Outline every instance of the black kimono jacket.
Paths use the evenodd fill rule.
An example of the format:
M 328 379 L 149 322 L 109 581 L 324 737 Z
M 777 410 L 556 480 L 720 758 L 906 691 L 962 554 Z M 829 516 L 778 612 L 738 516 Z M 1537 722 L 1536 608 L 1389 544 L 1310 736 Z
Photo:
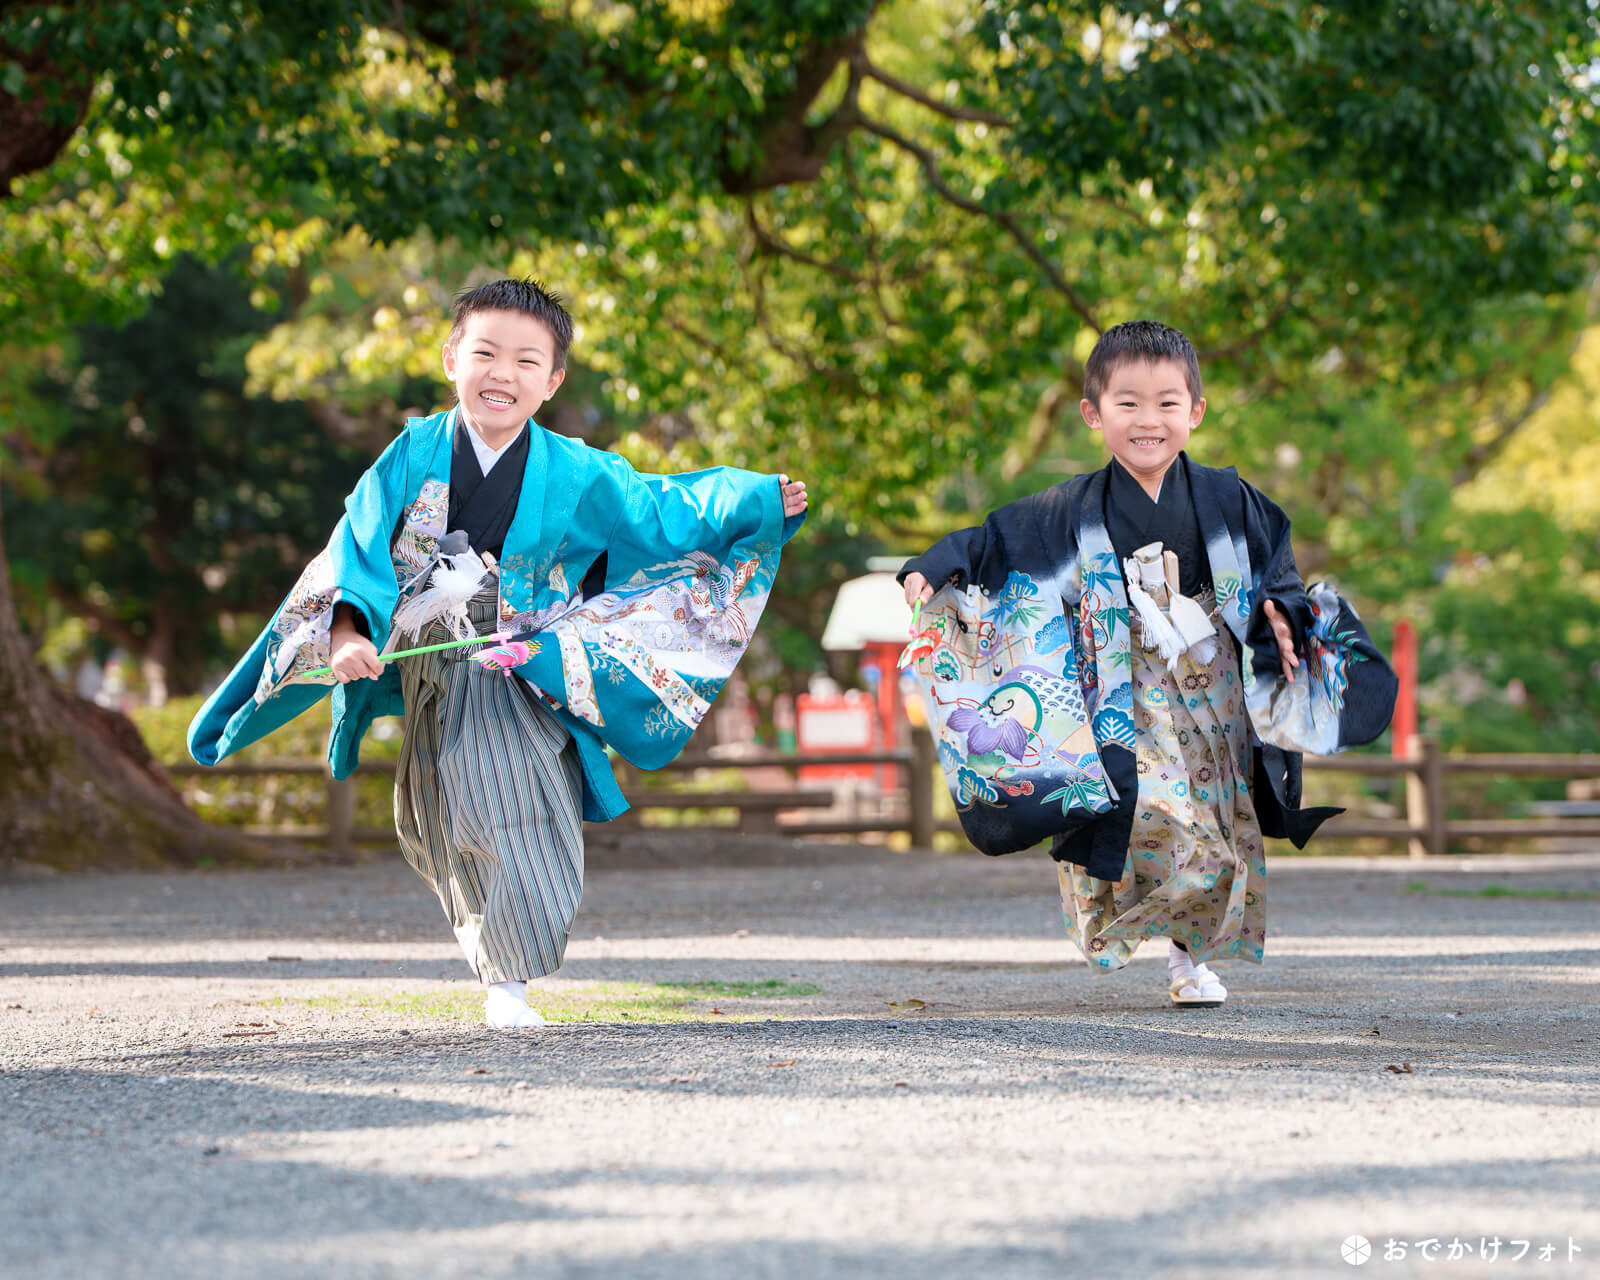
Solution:
M 1303 750 L 1332 751 L 1370 740 L 1387 726 L 1395 695 L 1394 675 L 1342 599 L 1319 583 L 1309 594 L 1293 562 L 1289 521 L 1281 509 L 1230 469 L 1204 467 L 1180 458 L 1219 609 L 1238 642 L 1252 732 L 1254 800 L 1262 832 L 1303 845 L 1336 808 L 1301 808 Z M 1052 857 L 1080 865 L 1096 877 L 1115 880 L 1123 873 L 1138 792 L 1134 746 L 1128 602 L 1121 567 L 1105 517 L 1114 464 L 996 509 L 981 526 L 955 531 L 903 567 L 900 578 L 918 571 L 937 589 L 950 585 L 999 597 L 1022 574 L 1047 610 L 1059 596 L 1060 620 L 1045 624 L 1072 634 L 1078 671 L 1110 803 L 1098 814 L 1013 800 L 1003 808 L 963 811 L 963 824 L 976 846 L 988 854 L 1016 851 L 1053 836 Z M 1284 681 L 1276 643 L 1261 604 L 1270 598 L 1289 619 L 1303 663 L 1295 686 Z

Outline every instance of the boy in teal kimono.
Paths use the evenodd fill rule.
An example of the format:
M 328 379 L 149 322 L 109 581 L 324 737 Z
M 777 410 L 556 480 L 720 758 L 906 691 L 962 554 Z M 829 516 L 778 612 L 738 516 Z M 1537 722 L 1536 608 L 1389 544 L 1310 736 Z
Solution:
M 782 546 L 804 520 L 805 485 L 726 467 L 671 477 L 638 474 L 624 459 L 543 430 L 532 417 L 562 383 L 573 324 L 557 298 L 531 281 L 501 280 L 463 294 L 442 357 L 457 403 L 447 412 L 412 420 L 357 484 L 327 547 L 312 561 L 263 633 L 198 713 L 188 732 L 193 758 L 212 765 L 333 693 L 329 764 L 336 778 L 355 768 L 361 738 L 376 715 L 404 715 L 406 730 L 396 781 L 396 827 L 405 856 L 436 890 L 472 968 L 486 987 L 486 1020 L 500 1027 L 537 1026 L 543 1019 L 526 1003 L 526 981 L 559 968 L 582 884 L 581 820 L 605 821 L 627 809 L 604 750 L 607 745 L 640 768 L 658 768 L 678 754 L 749 644 L 774 579 Z M 385 663 L 382 652 L 475 636 L 518 637 L 490 648 L 466 647 Z

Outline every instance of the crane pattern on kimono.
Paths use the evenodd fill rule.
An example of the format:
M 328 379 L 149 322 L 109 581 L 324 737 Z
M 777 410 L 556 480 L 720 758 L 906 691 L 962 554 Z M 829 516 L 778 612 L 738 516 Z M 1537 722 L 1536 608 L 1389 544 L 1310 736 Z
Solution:
M 331 675 L 310 676 L 306 673 L 327 667 L 331 656 L 331 628 L 333 609 L 341 598 L 329 549 L 325 547 L 306 565 L 268 629 L 267 654 L 254 697 L 259 705 L 289 683 L 334 684 L 337 678 Z M 391 548 L 391 559 L 402 600 L 426 583 L 427 572 L 437 560 L 439 538 L 443 535 L 447 517 L 449 485 L 428 480 L 407 509 Z
M 610 649 L 626 636 L 686 674 L 727 675 L 748 647 L 767 595 L 765 586 L 751 587 L 762 564 L 755 556 L 726 566 L 707 553 L 696 551 L 680 559 L 639 571 L 617 590 L 601 594 L 583 606 L 584 618 L 601 639 L 601 648 Z
M 334 606 L 341 596 L 334 579 L 331 556 L 325 547 L 310 561 L 268 629 L 266 656 L 254 695 L 255 702 L 260 705 L 288 683 L 333 683 L 333 676 L 311 677 L 305 674 L 327 665 L 331 651 L 331 625 Z

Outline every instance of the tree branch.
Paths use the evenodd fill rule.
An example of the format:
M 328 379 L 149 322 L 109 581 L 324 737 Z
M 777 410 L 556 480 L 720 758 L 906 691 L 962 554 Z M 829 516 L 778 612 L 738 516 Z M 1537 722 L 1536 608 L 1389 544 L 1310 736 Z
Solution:
M 73 591 L 56 581 L 47 583 L 47 593 L 71 614 L 90 620 L 105 634 L 132 654 L 143 653 L 144 640 L 117 616 L 85 596 Z
M 1082 396 L 1084 371 L 1074 362 L 1040 394 L 1034 410 L 1020 440 L 1005 452 L 1001 466 L 1002 477 L 1008 481 L 1014 480 L 1029 464 L 1045 453 L 1050 439 L 1061 419 Z
M 753 368 L 742 353 L 734 353 L 707 333 L 677 316 L 671 310 L 663 310 L 662 319 L 668 328 L 686 338 L 699 350 L 710 352 L 728 368 L 739 370 L 747 377 L 754 380 L 759 378 L 759 372 Z
M 807 350 L 791 343 L 778 333 L 767 312 L 764 274 L 760 267 L 747 267 L 757 330 L 771 349 L 830 385 L 854 393 L 862 392 L 861 378 L 854 371 L 829 364 L 815 357 Z M 872 399 L 881 398 L 873 394 Z
M 851 149 L 848 145 L 843 149 L 842 164 L 855 208 L 865 232 L 864 246 L 871 269 L 870 296 L 887 332 L 903 329 L 903 325 L 891 314 L 884 292 L 886 273 L 880 238 L 868 206 L 862 195 L 860 179 Z
M 860 120 L 858 98 L 861 75 L 856 58 L 864 38 L 864 27 L 829 44 L 808 50 L 797 61 L 794 89 L 783 98 L 769 105 L 761 128 L 760 145 L 763 161 L 755 170 L 741 171 L 725 164 L 719 176 L 727 194 L 746 195 L 790 183 L 815 181 L 834 146 L 857 126 Z M 826 120 L 814 126 L 806 123 L 806 115 L 842 60 L 849 65 L 849 78 L 842 101 Z
M 954 120 L 978 123 L 1005 129 L 1014 127 L 1011 121 L 997 114 L 979 109 L 958 107 L 941 102 L 906 82 L 880 69 L 862 52 L 858 57 L 858 64 L 862 76 L 873 80 L 888 89 L 941 115 Z
M 846 267 L 809 256 L 797 250 L 762 226 L 755 211 L 753 203 L 746 202 L 746 222 L 760 245 L 773 253 L 858 285 L 866 283 L 862 276 Z
M 1461 485 L 1476 477 L 1499 453 L 1511 439 L 1550 399 L 1561 374 L 1549 384 L 1534 394 L 1518 413 L 1509 419 L 1502 416 L 1493 436 L 1470 449 L 1465 460 L 1452 476 L 1452 488 Z M 1569 370 L 1583 340 L 1586 324 L 1600 309 L 1600 273 L 1590 279 L 1584 319 L 1575 325 L 1566 358 L 1561 365 L 1563 372 Z M 1549 337 L 1554 340 L 1565 326 L 1562 314 L 1558 312 L 1551 319 Z
M 1492 436 L 1471 448 L 1461 466 L 1451 476 L 1451 488 L 1459 487 L 1475 478 L 1505 446 L 1510 440 L 1551 398 L 1553 387 L 1547 387 L 1532 396 L 1524 407 L 1511 418 L 1501 418 Z
M 86 117 L 94 85 L 94 74 L 78 60 L 45 42 L 27 53 L 0 43 L 0 66 L 9 63 L 21 69 L 24 79 L 21 97 L 0 89 L 0 200 L 8 196 L 12 181 L 51 165 Z
M 1291 282 L 1283 298 L 1261 326 L 1226 346 L 1200 352 L 1198 357 L 1202 364 L 1220 360 L 1234 359 L 1248 352 L 1260 343 L 1288 313 L 1291 308 L 1298 283 Z
M 957 193 L 944 181 L 936 159 L 931 152 L 877 121 L 862 117 L 859 124 L 862 129 L 900 148 L 918 160 L 929 184 L 947 202 L 973 215 L 990 219 L 1005 230 L 1045 276 L 1050 283 L 1067 298 L 1072 308 L 1085 323 L 1097 333 L 1104 332 L 1086 301 L 1039 248 L 1010 213 L 996 211 Z

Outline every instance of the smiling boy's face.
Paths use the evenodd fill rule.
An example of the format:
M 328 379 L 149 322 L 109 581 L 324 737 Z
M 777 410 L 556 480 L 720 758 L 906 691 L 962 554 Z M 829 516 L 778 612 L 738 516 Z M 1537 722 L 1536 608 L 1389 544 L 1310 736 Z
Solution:
M 1089 428 L 1102 432 L 1113 455 L 1152 495 L 1159 490 L 1160 482 L 1204 416 L 1206 399 L 1193 399 L 1182 364 L 1174 360 L 1147 361 L 1136 359 L 1122 361 L 1109 373 L 1098 405 L 1085 398 L 1079 408 Z
M 454 343 L 447 342 L 443 351 L 444 370 L 456 389 L 461 414 L 486 442 L 497 448 L 507 440 L 556 392 L 564 378 L 564 370 L 555 366 L 555 340 L 544 322 L 515 311 L 485 310 L 469 314 Z

